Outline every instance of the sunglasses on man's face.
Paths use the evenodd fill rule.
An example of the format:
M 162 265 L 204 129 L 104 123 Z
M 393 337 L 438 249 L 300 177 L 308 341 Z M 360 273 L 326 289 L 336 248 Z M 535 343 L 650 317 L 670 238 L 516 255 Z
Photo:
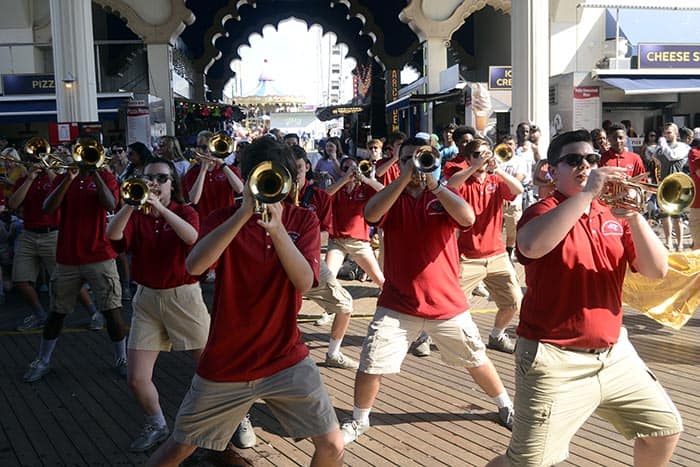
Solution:
M 170 175 L 165 173 L 158 173 L 154 174 L 144 174 L 143 177 L 149 181 L 153 182 L 154 181 L 155 181 L 160 184 L 164 184 L 165 183 L 169 180 L 171 179 Z
M 564 162 L 571 167 L 577 167 L 581 165 L 584 159 L 591 165 L 597 165 L 600 161 L 601 156 L 597 153 L 581 154 L 575 153 L 571 153 L 560 157 L 557 163 Z

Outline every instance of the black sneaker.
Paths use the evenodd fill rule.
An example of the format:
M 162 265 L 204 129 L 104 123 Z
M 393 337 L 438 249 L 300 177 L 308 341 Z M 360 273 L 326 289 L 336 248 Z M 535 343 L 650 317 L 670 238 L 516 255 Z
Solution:
M 499 409 L 498 414 L 499 424 L 503 426 L 512 432 L 513 426 L 514 414 L 514 410 L 512 406 L 506 406 L 508 407 L 503 407 Z

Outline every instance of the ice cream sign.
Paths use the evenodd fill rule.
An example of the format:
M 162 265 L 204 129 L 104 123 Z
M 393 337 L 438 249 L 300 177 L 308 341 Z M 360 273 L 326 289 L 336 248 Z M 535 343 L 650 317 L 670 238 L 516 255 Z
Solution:
M 488 87 L 492 90 L 510 90 L 512 87 L 512 66 L 489 66 L 489 76 Z
M 638 68 L 700 68 L 700 44 L 640 44 L 638 46 Z

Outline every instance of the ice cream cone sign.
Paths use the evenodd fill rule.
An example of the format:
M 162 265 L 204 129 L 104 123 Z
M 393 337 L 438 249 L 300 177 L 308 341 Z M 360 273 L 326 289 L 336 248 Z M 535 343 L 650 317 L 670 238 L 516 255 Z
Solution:
M 493 111 L 492 107 L 491 96 L 486 83 L 472 83 L 472 107 L 474 126 L 477 131 L 482 135 L 486 133 L 489 118 Z

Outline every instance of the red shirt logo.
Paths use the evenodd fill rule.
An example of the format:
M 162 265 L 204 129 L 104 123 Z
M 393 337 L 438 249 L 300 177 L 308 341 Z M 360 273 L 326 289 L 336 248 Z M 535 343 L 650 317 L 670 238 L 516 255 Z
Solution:
M 614 220 L 609 220 L 604 222 L 601 228 L 601 233 L 605 236 L 623 236 L 623 230 L 622 226 L 618 221 Z
M 432 200 L 427 203 L 426 208 L 428 215 L 438 215 L 443 214 L 446 212 L 444 208 L 437 198 Z
M 298 232 L 289 231 L 288 234 L 293 243 L 296 243 L 300 235 Z
M 497 190 L 498 186 L 495 184 L 489 184 L 485 186 L 485 192 L 488 193 L 495 193 Z

